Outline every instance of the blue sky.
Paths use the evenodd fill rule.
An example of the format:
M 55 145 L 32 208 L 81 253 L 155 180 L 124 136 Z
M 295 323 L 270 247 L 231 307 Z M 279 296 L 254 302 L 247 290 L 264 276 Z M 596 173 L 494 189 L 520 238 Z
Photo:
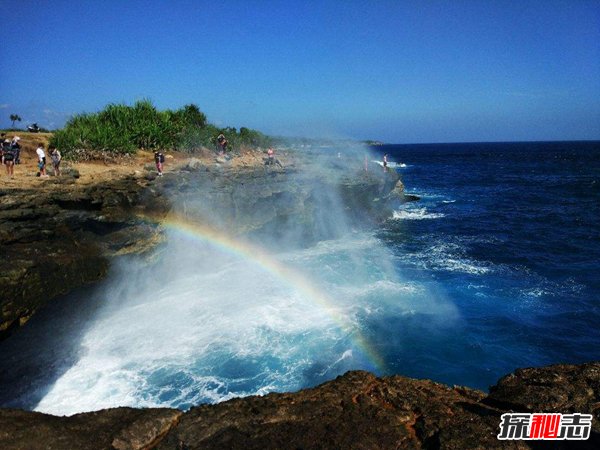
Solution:
M 112 102 L 133 103 L 136 99 L 149 98 L 161 109 L 196 103 L 216 125 L 246 126 L 279 135 L 377 139 L 397 143 L 523 140 L 600 139 L 600 1 L 457 1 L 129 1 L 56 1 L 0 0 L 5 24 L 0 53 L 4 65 L 0 75 L 0 126 L 10 126 L 9 115 L 17 112 L 24 120 L 21 125 L 36 121 L 47 127 L 60 127 L 71 114 L 97 111 Z

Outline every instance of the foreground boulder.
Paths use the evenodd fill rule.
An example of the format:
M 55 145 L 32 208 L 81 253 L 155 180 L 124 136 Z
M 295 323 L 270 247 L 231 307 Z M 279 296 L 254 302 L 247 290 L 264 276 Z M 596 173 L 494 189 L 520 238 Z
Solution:
M 491 395 L 464 387 L 452 387 L 426 380 L 417 380 L 399 376 L 378 378 L 367 372 L 350 372 L 315 388 L 292 393 L 237 399 L 214 405 L 202 405 L 184 413 L 170 409 L 137 410 L 129 408 L 119 408 L 65 417 L 59 417 L 17 410 L 0 410 L 0 449 L 148 449 L 270 449 L 289 448 L 420 449 L 571 448 L 600 449 L 600 361 L 577 366 L 563 365 L 519 370 L 503 379 L 491 389 Z M 559 441 L 550 443 L 535 441 L 497 441 L 501 414 L 508 411 L 525 412 L 571 412 L 590 413 L 594 415 L 591 437 L 586 442 Z

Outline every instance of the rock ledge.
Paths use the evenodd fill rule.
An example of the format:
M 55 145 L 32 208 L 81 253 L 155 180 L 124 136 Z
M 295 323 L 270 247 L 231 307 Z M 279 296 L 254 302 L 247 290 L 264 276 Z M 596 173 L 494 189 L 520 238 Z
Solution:
M 590 440 L 573 443 L 567 441 L 553 442 L 549 448 L 600 449 L 600 361 L 581 365 L 557 365 L 541 368 L 521 369 L 501 379 L 489 394 L 463 387 L 451 387 L 428 380 L 419 380 L 398 376 L 378 378 L 367 372 L 353 371 L 314 388 L 297 392 L 236 399 L 214 405 L 200 405 L 185 413 L 171 409 L 144 409 L 118 408 L 61 417 L 17 410 L 0 410 L 0 449 L 150 449 L 277 449 L 281 448 L 310 449 L 321 448 L 398 449 L 540 448 L 540 441 L 497 441 L 501 414 L 508 411 L 533 412 L 590 413 L 594 415 Z

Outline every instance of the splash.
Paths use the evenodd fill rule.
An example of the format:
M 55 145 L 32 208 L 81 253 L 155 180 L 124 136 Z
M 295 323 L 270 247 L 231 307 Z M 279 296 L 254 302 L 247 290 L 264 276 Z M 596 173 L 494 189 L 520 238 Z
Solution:
M 365 369 L 380 374 L 389 373 L 384 360 L 366 334 L 372 331 L 364 318 L 379 316 L 378 300 L 373 298 L 367 300 L 344 289 L 345 279 L 333 284 L 309 270 L 319 268 L 323 257 L 332 258 L 317 251 L 312 257 L 310 249 L 274 255 L 255 245 L 205 225 L 198 224 L 179 216 L 172 216 L 165 220 L 152 222 L 166 230 L 168 238 L 151 265 L 139 258 L 127 259 L 116 267 L 100 294 L 102 307 L 85 332 L 80 343 L 79 358 L 48 390 L 35 409 L 45 413 L 66 414 L 117 406 L 150 407 L 167 406 L 185 409 L 201 403 L 222 401 L 241 396 L 265 394 L 269 392 L 294 390 L 316 384 L 351 369 Z
M 239 239 L 235 239 L 222 232 L 202 224 L 188 220 L 181 216 L 172 215 L 160 223 L 164 227 L 186 236 L 190 240 L 208 243 L 222 251 L 250 262 L 258 266 L 263 270 L 275 276 L 290 287 L 305 296 L 321 308 L 339 324 L 340 328 L 346 332 L 352 331 L 353 326 L 348 323 L 336 307 L 334 301 L 310 280 L 300 272 L 284 264 L 259 247 Z M 363 353 L 371 364 L 370 370 L 380 373 L 387 373 L 384 360 L 367 338 L 355 329 L 353 340 L 355 344 Z

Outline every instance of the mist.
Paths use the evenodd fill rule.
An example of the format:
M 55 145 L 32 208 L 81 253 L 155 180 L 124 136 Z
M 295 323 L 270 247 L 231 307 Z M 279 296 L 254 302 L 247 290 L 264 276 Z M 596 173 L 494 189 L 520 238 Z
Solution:
M 81 336 L 79 359 L 59 377 L 34 409 L 59 415 L 119 406 L 159 406 L 186 409 L 196 404 L 220 402 L 234 397 L 296 390 L 315 385 L 353 369 L 369 370 L 379 375 L 391 374 L 386 361 L 386 349 L 391 338 L 389 330 L 382 334 L 380 324 L 394 317 L 401 319 L 416 314 L 426 315 L 431 326 L 459 319 L 455 308 L 438 292 L 431 292 L 427 286 L 404 278 L 395 266 L 393 254 L 377 236 L 375 223 L 340 186 L 356 183 L 361 176 L 383 177 L 382 167 L 368 162 L 366 176 L 363 164 L 376 158 L 366 147 L 306 149 L 293 165 L 290 153 L 278 152 L 286 166 L 285 171 L 268 167 L 236 175 L 226 171 L 214 177 L 201 170 L 191 173 L 188 184 L 164 190 L 172 211 L 160 226 L 164 231 L 164 242 L 150 255 L 126 258 L 117 263 L 97 300 L 100 305 Z

